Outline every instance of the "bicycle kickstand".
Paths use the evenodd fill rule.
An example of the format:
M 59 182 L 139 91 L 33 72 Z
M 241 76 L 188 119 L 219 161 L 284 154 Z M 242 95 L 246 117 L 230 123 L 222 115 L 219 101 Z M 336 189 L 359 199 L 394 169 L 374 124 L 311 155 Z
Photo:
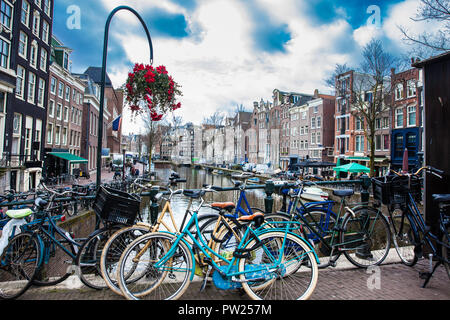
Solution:
M 434 266 L 433 268 L 432 263 L 432 259 L 433 255 L 431 254 L 429 255 L 430 263 L 430 271 L 428 272 L 419 272 L 419 276 L 421 279 L 425 279 L 424 284 L 423 282 L 422 288 L 425 288 L 431 278 L 433 274 L 437 268 L 441 263 L 441 261 L 438 261 Z
M 202 282 L 202 284 L 200 288 L 200 292 L 203 292 L 205 290 L 208 280 L 209 275 L 212 269 L 212 266 L 208 266 L 207 272 L 206 273 Z

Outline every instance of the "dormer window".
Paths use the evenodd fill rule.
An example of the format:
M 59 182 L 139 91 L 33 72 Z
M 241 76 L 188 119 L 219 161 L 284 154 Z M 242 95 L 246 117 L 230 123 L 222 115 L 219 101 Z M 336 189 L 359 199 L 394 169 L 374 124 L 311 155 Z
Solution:
M 65 50 L 64 55 L 63 65 L 64 69 L 68 70 L 69 66 L 69 55 Z

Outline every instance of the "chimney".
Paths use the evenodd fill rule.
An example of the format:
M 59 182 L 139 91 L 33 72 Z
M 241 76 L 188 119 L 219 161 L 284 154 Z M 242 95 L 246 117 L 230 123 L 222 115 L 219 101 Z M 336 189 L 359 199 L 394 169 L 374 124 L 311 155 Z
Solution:
M 314 98 L 318 98 L 319 96 L 319 91 L 320 90 L 316 89 L 314 91 Z
M 391 75 L 392 77 L 395 73 L 395 68 L 391 68 Z

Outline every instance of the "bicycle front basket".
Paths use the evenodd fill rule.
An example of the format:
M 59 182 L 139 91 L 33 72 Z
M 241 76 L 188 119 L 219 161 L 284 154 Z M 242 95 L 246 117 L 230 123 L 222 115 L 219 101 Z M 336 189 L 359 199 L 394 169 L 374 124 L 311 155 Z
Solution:
M 106 221 L 123 224 L 130 225 L 134 224 L 138 213 L 140 209 L 140 200 L 137 196 L 118 190 L 101 186 L 97 193 L 93 207 L 96 214 Z

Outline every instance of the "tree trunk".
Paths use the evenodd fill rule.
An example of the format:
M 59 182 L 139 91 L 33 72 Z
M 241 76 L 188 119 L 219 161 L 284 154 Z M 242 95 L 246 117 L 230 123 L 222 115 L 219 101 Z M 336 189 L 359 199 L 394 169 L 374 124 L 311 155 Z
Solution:
M 372 177 L 376 176 L 375 175 L 375 168 L 374 164 L 375 156 L 375 133 L 373 130 L 370 136 L 370 163 L 369 161 L 370 167 L 370 172 L 369 176 Z

